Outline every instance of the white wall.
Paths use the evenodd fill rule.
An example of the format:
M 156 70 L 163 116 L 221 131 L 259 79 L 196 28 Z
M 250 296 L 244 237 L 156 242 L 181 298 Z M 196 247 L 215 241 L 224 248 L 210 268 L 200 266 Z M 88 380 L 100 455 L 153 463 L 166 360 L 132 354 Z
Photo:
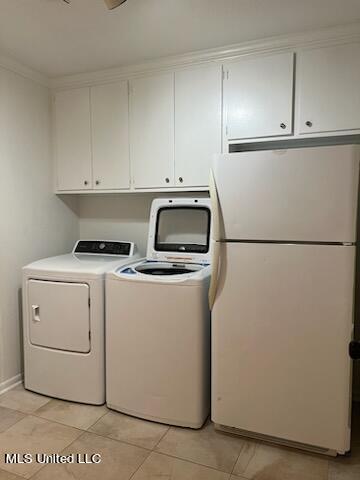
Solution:
M 96 195 L 82 196 L 79 204 L 80 226 L 80 237 L 85 239 L 98 238 L 113 240 L 124 240 L 135 241 L 142 255 L 146 255 L 146 249 L 148 230 L 148 222 L 150 211 L 151 203 L 154 198 L 179 196 L 194 197 L 206 196 L 206 193 L 198 193 L 190 192 L 186 194 L 175 194 L 171 192 L 167 194 L 133 193 L 129 194 L 105 195 Z
M 21 267 L 29 262 L 42 257 L 69 251 L 78 235 L 79 226 L 76 211 L 76 200 L 67 198 L 65 202 L 52 193 L 53 187 L 50 142 L 50 99 L 48 89 L 36 83 L 0 67 L 0 262 L 0 391 L 8 385 L 12 378 L 21 373 L 21 309 L 19 304 L 21 283 Z

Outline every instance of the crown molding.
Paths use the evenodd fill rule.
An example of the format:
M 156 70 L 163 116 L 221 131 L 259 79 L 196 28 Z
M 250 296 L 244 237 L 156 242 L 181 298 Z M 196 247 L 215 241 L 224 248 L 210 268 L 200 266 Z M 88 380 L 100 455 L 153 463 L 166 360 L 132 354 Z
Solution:
M 55 90 L 66 89 L 112 82 L 127 79 L 141 75 L 164 71 L 171 69 L 212 62 L 217 62 L 230 60 L 240 56 L 267 53 L 292 49 L 292 50 L 320 46 L 324 46 L 339 43 L 346 43 L 354 41 L 360 41 L 360 22 L 315 30 L 294 34 L 277 36 L 216 48 L 187 53 L 186 54 L 164 57 L 141 63 L 128 65 L 116 68 L 58 77 L 50 79 L 50 87 Z
M 0 53 L 0 67 L 1 67 L 14 73 L 21 75 L 21 76 L 40 84 L 49 88 L 50 86 L 50 79 L 44 75 L 26 66 L 7 56 Z

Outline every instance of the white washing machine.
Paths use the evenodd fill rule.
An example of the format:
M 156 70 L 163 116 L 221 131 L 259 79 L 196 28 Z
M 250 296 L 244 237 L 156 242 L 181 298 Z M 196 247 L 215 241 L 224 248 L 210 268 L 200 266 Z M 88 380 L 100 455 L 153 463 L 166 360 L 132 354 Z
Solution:
M 25 388 L 49 396 L 72 401 L 93 404 L 103 404 L 105 400 L 105 354 L 104 350 L 105 306 L 105 272 L 109 270 L 129 263 L 139 257 L 134 244 L 130 242 L 81 240 L 77 242 L 72 253 L 40 260 L 23 268 L 23 323 L 24 345 L 24 378 Z
M 117 268 L 106 275 L 106 347 L 107 403 L 108 407 L 131 415 L 163 423 L 200 429 L 209 414 L 210 400 L 210 314 L 208 304 L 208 290 L 211 271 L 210 262 L 210 231 L 211 219 L 210 204 L 207 198 L 192 199 L 178 198 L 174 199 L 157 199 L 153 201 L 150 216 L 147 257 L 128 266 Z

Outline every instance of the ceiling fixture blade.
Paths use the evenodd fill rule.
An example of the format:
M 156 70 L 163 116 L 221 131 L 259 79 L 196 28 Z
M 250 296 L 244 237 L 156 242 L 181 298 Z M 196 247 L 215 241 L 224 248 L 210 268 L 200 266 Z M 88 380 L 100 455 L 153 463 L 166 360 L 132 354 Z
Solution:
M 109 10 L 111 10 L 119 6 L 125 2 L 127 0 L 104 0 L 106 5 L 107 6 Z

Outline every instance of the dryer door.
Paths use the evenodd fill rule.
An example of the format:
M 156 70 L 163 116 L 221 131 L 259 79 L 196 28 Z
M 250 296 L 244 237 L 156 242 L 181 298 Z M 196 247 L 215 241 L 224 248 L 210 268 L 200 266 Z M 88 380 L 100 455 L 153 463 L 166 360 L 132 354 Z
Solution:
M 31 343 L 38 346 L 68 351 L 86 353 L 90 351 L 90 318 L 89 295 L 89 285 L 82 283 L 72 283 L 34 280 L 28 280 L 28 314 L 29 338 Z

